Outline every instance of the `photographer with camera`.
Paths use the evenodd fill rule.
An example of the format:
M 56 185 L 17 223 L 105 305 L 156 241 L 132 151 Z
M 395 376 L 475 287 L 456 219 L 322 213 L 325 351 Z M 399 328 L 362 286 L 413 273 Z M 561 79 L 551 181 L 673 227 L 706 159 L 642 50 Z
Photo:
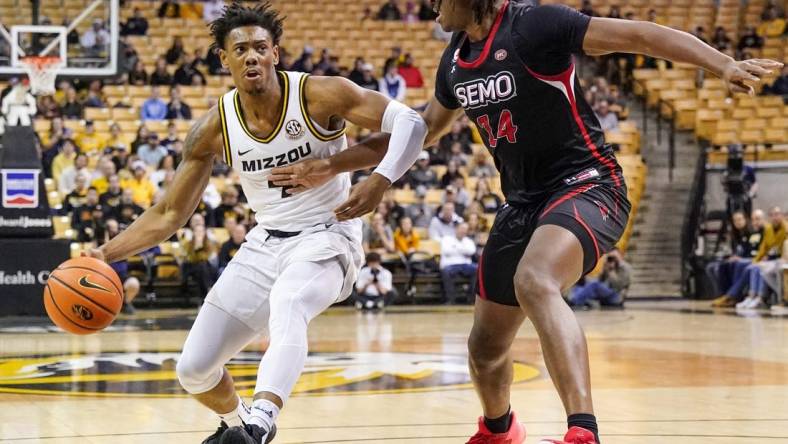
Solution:
M 622 307 L 631 281 L 631 266 L 622 258 L 619 249 L 615 248 L 606 255 L 603 271 L 598 280 L 575 286 L 570 297 L 570 304 L 574 307 L 581 307 L 590 308 L 590 301 L 597 300 L 604 307 Z
M 381 309 L 385 307 L 387 301 L 390 301 L 395 295 L 393 290 L 392 277 L 392 273 L 382 266 L 380 253 L 371 252 L 366 255 L 366 265 L 360 270 L 358 279 L 356 284 L 355 305 L 357 309 Z

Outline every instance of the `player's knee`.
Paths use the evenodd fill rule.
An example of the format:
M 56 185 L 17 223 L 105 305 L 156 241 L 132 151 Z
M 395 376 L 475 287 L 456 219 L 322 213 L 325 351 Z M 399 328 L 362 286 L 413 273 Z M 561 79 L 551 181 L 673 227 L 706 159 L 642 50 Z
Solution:
M 560 286 L 549 274 L 530 266 L 525 266 L 518 269 L 515 275 L 514 280 L 515 293 L 519 303 L 526 308 L 537 304 L 545 298 L 551 296 L 555 293 L 560 295 Z
M 468 341 L 468 348 L 470 364 L 473 370 L 479 373 L 483 373 L 488 370 L 495 368 L 501 361 L 505 359 L 509 349 L 508 344 L 498 344 L 500 337 L 493 332 L 488 332 L 483 329 L 474 327 L 471 332 Z
M 218 367 L 205 360 L 184 352 L 176 365 L 176 374 L 181 385 L 188 393 L 193 394 L 203 393 L 212 389 L 220 382 L 222 375 L 222 366 Z

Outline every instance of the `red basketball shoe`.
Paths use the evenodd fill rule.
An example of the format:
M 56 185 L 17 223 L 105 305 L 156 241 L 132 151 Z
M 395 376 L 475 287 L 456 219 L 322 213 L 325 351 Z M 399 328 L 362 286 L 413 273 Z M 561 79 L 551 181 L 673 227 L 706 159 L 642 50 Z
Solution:
M 571 427 L 562 441 L 546 439 L 539 441 L 539 444 L 597 444 L 597 442 L 593 432 L 587 430 L 580 427 Z
M 491 433 L 484 423 L 484 418 L 480 416 L 478 423 L 478 432 L 469 439 L 466 444 L 520 444 L 524 442 L 526 437 L 525 427 L 518 421 L 513 410 L 511 413 L 511 422 L 509 430 L 504 433 Z

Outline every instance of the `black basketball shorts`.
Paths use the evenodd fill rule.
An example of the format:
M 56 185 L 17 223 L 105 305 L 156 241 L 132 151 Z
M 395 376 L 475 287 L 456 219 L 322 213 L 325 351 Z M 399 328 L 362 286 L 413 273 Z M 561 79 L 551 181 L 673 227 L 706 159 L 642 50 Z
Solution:
M 594 183 L 581 185 L 553 195 L 538 204 L 523 206 L 504 205 L 497 214 L 478 267 L 477 294 L 483 299 L 509 306 L 520 306 L 515 295 L 514 278 L 517 267 L 535 230 L 542 225 L 557 225 L 570 231 L 579 239 L 584 253 L 583 274 L 593 271 L 600 256 L 611 250 L 622 236 L 628 221 L 630 206 L 624 186 L 616 187 L 611 185 Z

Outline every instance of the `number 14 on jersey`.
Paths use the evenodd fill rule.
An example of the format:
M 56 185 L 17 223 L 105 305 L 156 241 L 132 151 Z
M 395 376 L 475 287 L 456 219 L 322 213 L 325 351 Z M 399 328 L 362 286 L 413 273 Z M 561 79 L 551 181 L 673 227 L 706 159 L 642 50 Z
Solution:
M 497 128 L 497 132 L 493 131 L 489 117 L 490 116 L 486 114 L 478 117 L 476 120 L 477 125 L 482 128 L 487 135 L 488 139 L 488 144 L 490 148 L 496 148 L 499 139 L 506 138 L 507 142 L 511 144 L 516 143 L 518 127 L 513 124 L 511 112 L 507 109 L 505 109 L 501 112 Z

